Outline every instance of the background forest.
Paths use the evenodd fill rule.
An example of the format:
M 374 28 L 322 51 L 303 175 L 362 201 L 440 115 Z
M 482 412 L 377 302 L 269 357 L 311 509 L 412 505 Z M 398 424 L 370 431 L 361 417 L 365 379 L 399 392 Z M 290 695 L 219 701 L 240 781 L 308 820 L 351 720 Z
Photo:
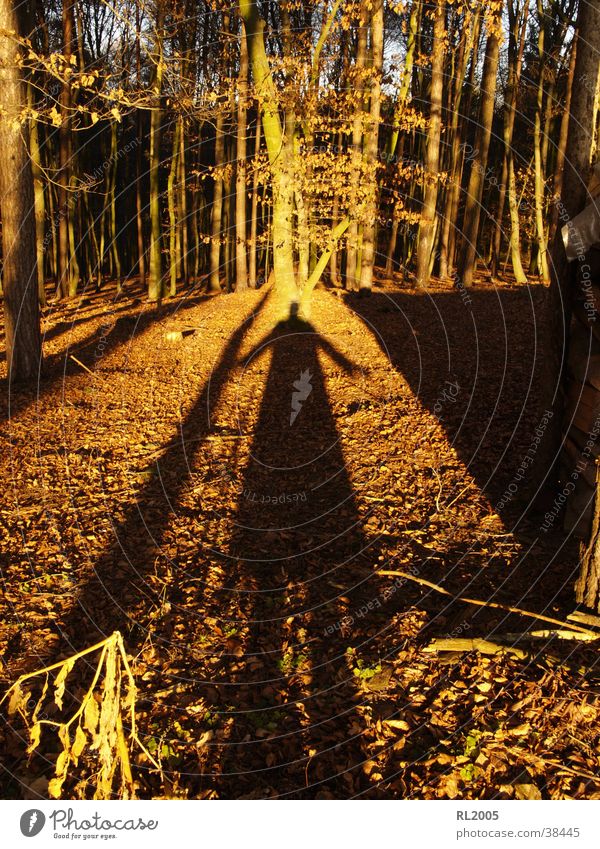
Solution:
M 50 279 L 62 298 L 112 280 L 120 286 L 134 277 L 144 281 L 153 300 L 176 292 L 178 286 L 205 285 L 212 290 L 238 290 L 267 279 L 274 262 L 272 231 L 276 226 L 280 173 L 285 174 L 291 247 L 302 286 L 325 250 L 332 249 L 326 271 L 333 284 L 350 290 L 371 288 L 374 263 L 426 286 L 432 273 L 470 287 L 477 257 L 488 280 L 503 275 L 524 284 L 528 273 L 549 281 L 548 249 L 557 228 L 575 57 L 576 1 L 506 3 L 278 3 L 230 5 L 126 3 L 33 3 L 24 6 L 22 72 L 27 82 L 27 101 L 15 119 L 29 126 L 34 179 L 40 297 L 43 304 Z

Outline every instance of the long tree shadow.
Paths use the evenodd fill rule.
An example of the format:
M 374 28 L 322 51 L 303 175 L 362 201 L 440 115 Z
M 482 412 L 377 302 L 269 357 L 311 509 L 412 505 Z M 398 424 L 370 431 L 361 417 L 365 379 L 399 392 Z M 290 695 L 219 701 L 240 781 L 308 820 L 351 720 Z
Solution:
M 238 355 L 243 340 L 264 303 L 265 295 L 257 307 L 240 325 L 225 346 L 218 362 L 181 425 L 177 437 L 163 448 L 155 460 L 155 471 L 134 501 L 126 509 L 122 520 L 113 524 L 114 541 L 104 555 L 95 564 L 87 582 L 78 595 L 71 612 L 59 629 L 63 649 L 78 650 L 99 636 L 105 636 L 117 628 L 123 631 L 129 645 L 139 644 L 147 634 L 144 624 L 148 619 L 148 613 L 161 605 L 160 593 L 154 590 L 148 579 L 149 573 L 173 568 L 173 562 L 161 545 L 161 537 L 173 518 L 178 499 L 189 478 L 193 454 L 211 429 L 210 408 L 217 403 Z
M 6 379 L 0 380 L 0 413 L 0 420 L 8 420 L 21 414 L 30 406 L 48 398 L 57 387 L 68 379 L 81 374 L 82 368 L 74 358 L 83 362 L 84 366 L 92 370 L 104 361 L 107 355 L 131 343 L 157 322 L 168 319 L 176 315 L 183 315 L 186 311 L 195 307 L 208 296 L 197 296 L 151 308 L 142 314 L 120 315 L 122 309 L 107 310 L 105 322 L 74 344 L 67 344 L 66 348 L 58 354 L 48 357 L 36 383 L 30 386 L 9 387 Z
M 240 431 L 255 426 L 248 459 L 240 478 L 233 473 L 227 486 L 238 488 L 238 503 L 234 529 L 226 549 L 221 584 L 208 589 L 214 608 L 223 611 L 229 633 L 235 635 L 238 652 L 224 656 L 214 682 L 217 700 L 210 708 L 235 719 L 226 745 L 218 751 L 219 787 L 225 796 L 240 795 L 313 797 L 320 794 L 344 799 L 362 790 L 365 777 L 359 768 L 367 756 L 361 742 L 361 704 L 368 698 L 360 687 L 372 671 L 382 694 L 392 689 L 390 665 L 380 665 L 375 642 L 365 635 L 370 627 L 377 632 L 385 617 L 373 567 L 378 553 L 377 537 L 368 537 L 346 465 L 328 391 L 328 382 L 342 375 L 357 376 L 358 369 L 308 323 L 293 321 L 280 323 L 245 357 L 238 397 L 246 399 L 245 387 L 269 364 L 265 387 L 255 425 L 252 409 L 242 399 L 238 407 Z
M 469 558 L 469 549 L 442 553 L 444 561 L 453 557 L 461 569 L 449 568 L 447 585 L 458 593 L 533 607 L 540 612 L 552 604 L 572 605 L 572 569 L 576 559 L 574 547 L 561 533 L 542 533 L 544 504 L 556 494 L 547 480 L 541 487 L 538 472 L 553 431 L 542 406 L 545 360 L 543 325 L 539 324 L 545 308 L 543 286 L 525 289 L 458 292 L 374 293 L 369 298 L 345 297 L 345 302 L 366 327 L 395 371 L 406 380 L 415 396 L 443 428 L 446 437 L 489 505 L 490 517 L 500 515 L 504 528 L 480 542 L 484 553 L 489 542 L 490 556 Z M 521 551 L 510 563 L 498 555 L 497 539 L 512 536 Z M 451 492 L 441 502 L 442 513 L 445 501 L 469 504 L 470 492 Z M 484 619 L 481 611 L 474 618 Z

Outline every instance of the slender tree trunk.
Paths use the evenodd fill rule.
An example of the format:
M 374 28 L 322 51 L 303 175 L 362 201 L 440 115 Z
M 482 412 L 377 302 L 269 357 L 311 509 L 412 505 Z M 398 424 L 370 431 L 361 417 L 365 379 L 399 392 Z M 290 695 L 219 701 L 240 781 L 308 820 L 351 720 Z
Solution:
M 30 143 L 31 163 L 34 185 L 35 216 L 36 228 L 36 248 L 38 283 L 38 294 L 40 305 L 44 306 L 46 302 L 44 265 L 45 255 L 45 199 L 42 163 L 39 139 L 39 123 L 36 117 L 32 117 L 30 124 Z M 33 108 L 33 90 L 30 83 L 27 88 L 28 94 L 28 102 L 30 109 Z
M 430 113 L 424 178 L 425 182 L 424 198 L 419 229 L 419 241 L 417 251 L 416 285 L 420 288 L 426 287 L 429 281 L 430 266 L 434 235 L 439 176 L 441 128 L 442 124 L 443 77 L 444 55 L 445 11 L 445 0 L 437 0 L 435 12 L 432 55 Z
M 32 380 L 38 375 L 42 362 L 42 354 L 39 318 L 35 207 L 32 170 L 27 148 L 28 127 L 19 125 L 18 118 L 26 106 L 25 93 L 22 88 L 18 61 L 20 50 L 9 35 L 0 31 L 0 83 L 3 111 L 0 117 L 0 213 L 2 221 L 3 285 L 5 339 L 9 382 Z M 0 0 L 0 20 L 5 31 L 18 33 L 20 28 L 16 9 L 11 0 Z
M 121 291 L 122 284 L 121 261 L 119 253 L 118 238 L 116 203 L 116 191 L 118 164 L 118 130 L 117 121 L 111 122 L 111 167 L 109 197 L 109 206 L 110 246 L 113 263 L 113 272 L 116 280 L 117 288 L 117 292 Z
M 510 222 L 510 251 L 513 270 L 517 284 L 523 284 L 527 282 L 527 277 L 522 264 L 520 234 L 519 201 L 517 195 L 516 178 L 514 164 L 514 155 L 511 147 L 508 153 L 507 167 L 508 175 L 508 191 Z
M 150 229 L 151 233 L 150 254 L 150 271 L 148 285 L 148 297 L 150 301 L 158 301 L 164 296 L 163 285 L 161 238 L 160 192 L 160 162 L 162 111 L 161 103 L 162 97 L 163 63 L 163 24 L 162 13 L 159 8 L 156 22 L 155 45 L 155 60 L 156 64 L 155 79 L 156 102 L 151 111 L 150 136 L 149 188 L 150 194 Z
M 59 174 L 58 178 L 59 188 L 58 194 L 59 218 L 59 252 L 58 256 L 59 274 L 58 292 L 62 298 L 69 297 L 71 289 L 71 277 L 72 273 L 69 237 L 69 197 L 70 177 L 72 165 L 71 110 L 71 85 L 68 79 L 63 82 L 60 99 L 61 111 L 61 124 L 59 130 Z M 75 47 L 74 18 L 74 5 L 73 0 L 64 0 L 62 12 L 63 42 L 63 54 L 68 66 Z
M 549 245 L 553 245 L 555 240 L 559 217 L 559 204 L 562 192 L 565 160 L 568 135 L 572 93 L 576 62 L 577 44 L 577 32 L 573 40 L 566 85 L 564 109 L 561 118 L 559 138 L 557 145 L 556 157 L 553 181 L 553 190 L 551 214 L 551 221 L 549 231 Z
M 580 3 L 578 18 L 578 38 L 567 146 L 559 218 L 561 225 L 580 211 L 589 201 L 587 187 L 595 145 L 597 110 L 597 94 L 600 81 L 600 2 L 596 1 Z M 549 331 L 555 344 L 555 357 L 549 368 L 549 382 L 547 393 L 553 392 L 554 410 L 561 411 L 560 395 L 557 391 L 559 375 L 564 375 L 563 365 L 565 357 L 567 331 L 571 327 L 571 343 L 574 348 L 577 334 L 585 350 L 593 328 L 587 311 L 587 320 L 570 321 L 573 292 L 576 280 L 578 260 L 568 266 L 560 231 L 556 235 L 553 251 Z M 586 545 L 582 547 L 581 569 L 575 587 L 576 602 L 600 612 L 600 490 L 598 479 L 598 466 L 596 466 L 596 487 L 591 534 Z M 564 427 L 572 424 L 568 415 Z M 587 362 L 582 372 L 587 374 Z
M 246 27 L 249 59 L 252 69 L 256 91 L 261 101 L 263 127 L 271 174 L 273 199 L 272 218 L 273 257 L 275 286 L 290 303 L 297 302 L 298 295 L 296 289 L 293 256 L 293 235 L 294 189 L 290 166 L 290 143 L 284 141 L 279 110 L 278 97 L 265 48 L 264 35 L 265 21 L 259 17 L 255 0 L 241 0 L 239 8 Z
M 459 47 L 459 54 L 457 60 L 455 85 L 450 122 L 450 131 L 451 144 L 449 170 L 449 179 L 446 189 L 440 241 L 440 277 L 443 281 L 449 277 L 449 252 L 451 228 L 457 226 L 453 216 L 453 211 L 457 205 L 460 188 L 459 172 L 460 168 L 460 150 L 462 138 L 460 116 L 461 104 L 467 67 L 468 59 L 471 52 L 475 33 L 476 19 L 480 14 L 480 10 L 476 10 L 467 23 L 463 21 L 464 28 Z
M 180 221 L 179 233 L 180 249 L 180 272 L 183 285 L 187 287 L 189 280 L 189 227 L 187 193 L 187 176 L 186 163 L 187 159 L 186 152 L 186 126 L 182 116 L 178 118 L 180 125 L 179 133 L 180 143 L 180 147 L 178 161 L 178 197 Z
M 366 171 L 369 176 L 369 185 L 362 236 L 362 252 L 360 278 L 360 291 L 367 292 L 371 290 L 375 260 L 377 235 L 378 183 L 377 179 L 379 130 L 381 107 L 381 80 L 383 61 L 384 19 L 383 0 L 377 0 L 372 15 L 371 28 L 372 74 L 370 93 L 370 105 L 369 124 L 366 129 L 365 158 Z
M 521 75 L 522 62 L 526 39 L 529 6 L 528 2 L 524 2 L 521 11 L 518 6 L 518 1 L 510 0 L 508 8 L 509 18 L 508 78 L 505 99 L 505 110 L 503 134 L 504 148 L 503 164 L 491 262 L 492 278 L 497 276 L 502 245 L 502 226 L 507 193 L 511 191 L 510 187 L 511 177 L 508 170 L 512 166 L 512 196 L 509 200 L 510 224 L 511 222 L 510 239 L 513 269 L 517 282 L 526 283 L 526 277 L 521 263 L 519 222 L 515 191 L 514 166 L 514 159 L 512 155 L 512 142 L 514 129 L 518 91 Z
M 48 201 L 48 209 L 50 225 L 51 243 L 52 245 L 50 253 L 51 274 L 58 284 L 59 274 L 58 251 L 57 228 L 58 224 L 57 217 L 54 188 L 52 184 L 49 184 L 47 197 Z
M 545 176 L 543 167 L 542 144 L 542 118 L 544 93 L 545 56 L 544 52 L 545 36 L 545 12 L 543 6 L 543 0 L 537 0 L 539 25 L 538 46 L 539 78 L 538 82 L 534 123 L 534 184 L 536 236 L 538 265 L 540 273 L 544 281 L 549 281 L 544 214 L 544 196 Z
M 261 127 L 260 114 L 258 114 L 256 124 L 254 152 L 254 165 L 252 189 L 250 241 L 249 248 L 249 287 L 253 289 L 257 288 L 257 245 L 258 223 L 258 195 L 259 177 L 258 168 L 260 148 L 261 132 Z
M 68 216 L 69 260 L 69 287 L 68 294 L 71 298 L 76 295 L 80 276 L 80 271 L 77 256 L 77 237 L 76 216 L 78 204 L 78 188 L 77 177 L 75 173 L 74 165 L 72 165 L 69 187 L 68 202 Z M 73 161 L 76 157 L 72 156 Z
M 458 224 L 462 183 L 466 156 L 463 141 L 466 136 L 471 113 L 477 68 L 479 63 L 483 27 L 481 10 L 477 8 L 474 14 L 471 57 L 468 78 L 465 91 L 461 99 L 461 108 L 462 118 L 459 122 L 459 132 L 460 136 L 459 153 L 454 179 L 452 184 L 451 201 L 448 216 L 452 224 L 448 241 L 447 258 L 448 268 L 455 268 L 460 232 Z
M 140 283 L 144 288 L 146 282 L 146 264 L 144 234 L 142 187 L 143 164 L 142 153 L 142 141 L 143 137 L 142 133 L 141 114 L 137 117 L 138 145 L 136 151 L 136 220 L 138 272 Z
M 475 271 L 482 195 L 484 187 L 484 178 L 487 165 L 493 118 L 501 32 L 501 3 L 493 3 L 493 13 L 490 18 L 482 79 L 481 105 L 475 146 L 476 152 L 472 162 L 465 207 L 463 231 L 463 245 L 459 270 L 459 280 L 461 285 L 468 289 L 472 284 Z
M 180 124 L 178 120 L 175 125 L 173 140 L 171 161 L 167 183 L 167 201 L 169 220 L 169 262 L 170 284 L 170 293 L 171 297 L 175 297 L 177 289 L 178 267 L 177 232 L 177 210 L 175 185 L 178 168 L 178 160 L 180 144 L 179 134 L 180 132 Z
M 351 192 L 357 193 L 361 179 L 363 131 L 364 114 L 361 95 L 364 88 L 364 77 L 367 55 L 367 39 L 368 33 L 366 3 L 362 1 L 361 8 L 361 18 L 359 23 L 354 71 L 354 88 L 357 93 L 357 108 L 354 116 L 352 128 Z M 357 215 L 357 196 L 351 199 L 350 214 L 351 218 L 347 236 L 346 265 L 346 288 L 352 292 L 359 288 L 358 246 L 359 240 L 359 219 Z
M 136 117 L 137 142 L 136 155 L 136 218 L 138 273 L 141 286 L 145 288 L 146 280 L 146 263 L 144 237 L 143 206 L 142 193 L 143 159 L 143 152 L 142 147 L 144 138 L 143 134 L 142 113 L 140 109 Z M 141 88 L 141 48 L 140 44 L 141 30 L 140 6 L 136 3 L 136 54 L 137 86 Z
M 223 182 L 222 170 L 224 163 L 225 140 L 224 131 L 224 113 L 220 110 L 215 123 L 215 170 L 211 222 L 210 265 L 209 290 L 217 292 L 221 290 L 220 278 L 221 256 L 222 226 L 223 204 Z
M 394 111 L 394 118 L 386 152 L 387 161 L 392 161 L 396 151 L 404 109 L 409 95 L 413 70 L 418 28 L 421 15 L 422 0 L 413 0 L 409 22 L 407 44 L 402 77 Z
M 240 49 L 240 66 L 238 78 L 237 129 L 236 197 L 235 202 L 235 224 L 236 246 L 235 253 L 236 275 L 236 290 L 242 290 L 248 288 L 247 249 L 246 250 L 247 230 L 246 214 L 247 148 L 246 136 L 247 132 L 247 98 L 248 76 L 248 55 L 245 28 L 243 20 L 241 24 Z

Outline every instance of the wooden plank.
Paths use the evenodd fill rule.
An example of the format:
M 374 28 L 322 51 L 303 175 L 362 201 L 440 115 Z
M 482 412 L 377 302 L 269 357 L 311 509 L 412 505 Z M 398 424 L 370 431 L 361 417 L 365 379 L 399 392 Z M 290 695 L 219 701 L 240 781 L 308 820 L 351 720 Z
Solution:
M 600 616 L 580 611 L 575 611 L 567 616 L 568 620 L 587 625 L 600 629 Z

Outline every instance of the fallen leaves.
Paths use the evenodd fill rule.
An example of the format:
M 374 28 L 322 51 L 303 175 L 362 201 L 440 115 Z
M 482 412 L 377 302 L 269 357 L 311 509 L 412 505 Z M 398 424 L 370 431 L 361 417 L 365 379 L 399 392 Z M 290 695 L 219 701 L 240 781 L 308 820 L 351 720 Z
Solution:
M 543 648 L 500 653 L 480 639 L 494 632 L 505 613 L 447 608 L 426 588 L 376 575 L 391 562 L 455 593 L 475 582 L 474 596 L 513 603 L 530 593 L 531 578 L 551 561 L 547 550 L 530 551 L 480 490 L 499 458 L 523 405 L 518 401 L 531 371 L 525 311 L 531 292 L 505 299 L 515 354 L 500 375 L 508 387 L 498 394 L 498 362 L 493 350 L 505 315 L 481 308 L 477 328 L 491 343 L 481 355 L 477 382 L 462 342 L 469 337 L 459 297 L 437 296 L 461 393 L 436 416 L 433 409 L 447 378 L 445 336 L 429 300 L 392 292 L 416 332 L 399 331 L 398 312 L 385 296 L 385 313 L 375 295 L 360 307 L 388 345 L 385 354 L 354 307 L 318 291 L 314 309 L 315 334 L 333 340 L 363 375 L 357 381 L 323 351 L 318 357 L 325 392 L 298 416 L 317 410 L 295 453 L 300 461 L 322 432 L 338 440 L 319 470 L 337 457 L 335 486 L 323 497 L 319 474 L 304 481 L 298 471 L 289 471 L 290 492 L 303 493 L 282 521 L 271 475 L 249 481 L 251 452 L 277 451 L 276 439 L 258 439 L 255 433 L 277 433 L 278 402 L 263 403 L 267 382 L 283 381 L 283 417 L 289 421 L 288 369 L 294 381 L 306 366 L 295 349 L 277 356 L 275 374 L 266 360 L 244 359 L 274 329 L 270 309 L 260 314 L 240 348 L 220 367 L 220 358 L 239 326 L 242 307 L 258 310 L 260 292 L 190 305 L 185 319 L 200 330 L 172 346 L 165 334 L 182 332 L 165 311 L 155 322 L 144 305 L 124 302 L 129 323 L 109 317 L 103 300 L 44 319 L 59 376 L 13 412 L 3 470 L 12 483 L 11 502 L 1 512 L 5 614 L 0 639 L 12 681 L 29 655 L 58 655 L 65 627 L 81 641 L 118 618 L 135 659 L 141 739 L 162 758 L 163 777 L 148 771 L 148 755 L 138 754 L 130 768 L 143 767 L 139 795 L 348 797 L 357 793 L 385 798 L 557 798 L 598 793 L 599 716 L 594 647 L 551 644 L 559 662 L 552 667 Z M 80 724 L 63 742 L 71 768 L 79 769 L 104 717 L 99 699 L 86 700 Z M 35 720 L 25 743 L 31 761 L 19 778 L 48 794 L 59 792 L 67 756 L 35 785 L 37 758 L 51 753 Z M 74 695 L 72 668 L 54 681 L 51 700 L 59 713 Z M 544 595 L 565 603 L 560 562 L 545 574 Z M 300 538 L 294 528 L 321 497 L 321 520 Z M 31 694 L 13 691 L 8 708 L 14 725 Z M 481 425 L 500 397 L 498 415 L 475 458 Z M 528 406 L 510 451 L 517 458 L 527 439 Z M 21 764 L 24 745 L 12 738 L 2 742 L 13 764 Z M 93 375 L 59 360 L 72 347 Z M 425 651 L 432 640 L 451 642 L 453 650 Z M 104 337 L 106 348 L 96 364 L 92 351 Z M 210 407 L 210 433 L 201 430 Z M 319 547 L 328 533 L 336 543 Z

